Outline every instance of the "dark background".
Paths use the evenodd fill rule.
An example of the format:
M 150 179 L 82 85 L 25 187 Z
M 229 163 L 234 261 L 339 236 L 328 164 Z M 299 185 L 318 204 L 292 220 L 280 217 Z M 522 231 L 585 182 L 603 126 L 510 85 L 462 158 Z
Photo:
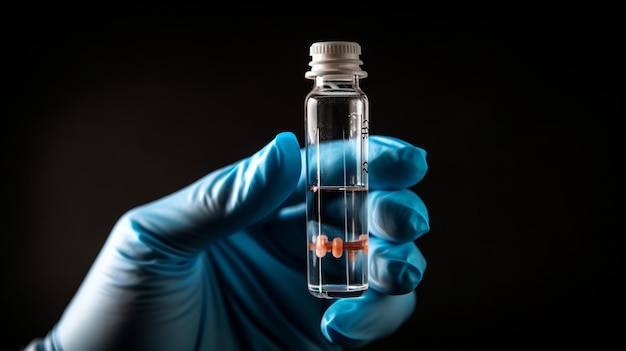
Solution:
M 373 343 L 367 350 L 383 349 L 398 341 L 414 350 L 588 346 L 600 350 L 611 344 L 623 344 L 623 249 L 624 173 L 623 58 L 618 50 L 624 45 L 623 26 L 615 8 L 590 7 L 428 10 L 382 2 L 363 2 L 346 6 L 323 4 L 306 7 L 240 4 L 213 8 L 187 5 L 105 6 L 4 7 L 2 15 L 3 88 L 2 115 L 3 216 L 2 221 L 2 305 L 1 349 L 13 350 L 48 332 L 70 300 L 117 218 L 126 210 L 172 192 L 219 167 L 252 154 L 282 130 L 303 134 L 303 100 L 312 83 L 303 77 L 309 61 L 308 46 L 316 40 L 353 40 L 362 44 L 364 69 L 370 73 L 361 85 L 371 100 L 371 132 L 399 137 L 428 150 L 429 173 L 414 189 L 424 200 L 430 212 L 431 232 L 416 241 L 429 263 L 418 293 L 415 316 L 392 337 Z

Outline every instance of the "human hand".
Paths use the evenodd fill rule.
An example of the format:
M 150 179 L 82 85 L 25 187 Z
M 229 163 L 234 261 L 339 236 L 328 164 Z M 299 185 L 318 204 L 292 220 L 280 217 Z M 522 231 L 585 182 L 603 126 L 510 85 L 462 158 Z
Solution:
M 303 176 L 301 150 L 293 133 L 282 133 L 253 156 L 217 170 L 175 193 L 129 211 L 119 219 L 81 286 L 59 321 L 45 338 L 34 340 L 26 349 L 101 350 L 296 350 L 323 350 L 361 347 L 372 341 L 393 334 L 412 314 L 415 307 L 415 290 L 427 265 L 414 241 L 429 230 L 427 209 L 420 198 L 409 188 L 421 180 L 427 169 L 424 151 L 398 139 L 380 136 L 370 136 L 370 196 L 369 289 L 363 297 L 335 300 L 316 299 L 306 289 L 305 180 Z

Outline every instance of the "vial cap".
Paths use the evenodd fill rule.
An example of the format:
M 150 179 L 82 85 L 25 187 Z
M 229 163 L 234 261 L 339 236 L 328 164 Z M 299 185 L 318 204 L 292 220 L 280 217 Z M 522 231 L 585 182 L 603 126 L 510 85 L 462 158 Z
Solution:
M 326 41 L 322 42 L 316 42 L 311 45 L 309 51 L 312 59 L 309 64 L 311 70 L 305 73 L 305 78 L 312 79 L 320 75 L 344 74 L 355 75 L 361 78 L 367 77 L 367 72 L 363 71 L 360 66 L 364 63 L 360 59 L 361 51 L 361 47 L 357 42 L 343 41 Z

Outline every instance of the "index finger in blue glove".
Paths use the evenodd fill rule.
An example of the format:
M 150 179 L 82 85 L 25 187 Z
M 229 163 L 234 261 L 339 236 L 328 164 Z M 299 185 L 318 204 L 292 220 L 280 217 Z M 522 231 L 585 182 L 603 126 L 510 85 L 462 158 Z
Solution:
M 367 165 L 370 188 L 388 189 L 386 188 L 398 189 L 414 185 L 423 178 L 427 170 L 427 166 L 425 158 L 426 154 L 424 150 L 414 146 L 405 141 L 393 137 L 373 136 L 368 139 L 368 150 L 369 158 Z M 308 178 L 312 183 L 331 185 L 343 184 L 346 173 L 350 174 L 360 171 L 363 166 L 360 150 L 354 144 L 361 141 L 348 140 L 335 140 L 323 142 L 307 147 L 305 157 L 309 158 Z
M 370 190 L 381 189 L 399 189 L 411 187 L 423 179 L 428 169 L 426 158 L 426 151 L 403 140 L 393 137 L 378 135 L 372 135 L 369 139 L 369 159 L 368 163 L 369 185 Z M 323 160 L 325 167 L 335 169 L 334 173 L 326 175 L 331 177 L 335 176 L 339 178 L 343 177 L 343 156 L 349 156 L 344 153 L 340 143 L 329 143 L 323 147 L 338 147 L 337 153 L 325 153 L 337 157 Z M 284 204 L 287 206 L 294 205 L 304 201 L 305 195 L 304 191 L 295 191 Z M 306 186 L 306 169 L 302 166 L 302 173 L 297 188 L 303 190 Z M 306 151 L 302 148 L 302 165 L 306 162 Z
M 369 187 L 377 189 L 398 189 L 414 185 L 422 179 L 427 171 L 426 152 L 400 139 L 386 136 L 371 136 L 368 140 L 369 162 L 368 160 Z M 360 154 L 355 153 L 354 141 L 346 140 L 334 140 L 327 142 L 321 143 L 307 149 L 310 164 L 321 163 L 309 168 L 309 179 L 315 179 L 319 176 L 316 171 L 323 170 L 321 178 L 318 182 L 322 181 L 328 184 L 342 184 L 347 169 L 362 168 Z M 320 152 L 324 157 L 316 156 Z
M 423 179 L 428 169 L 426 158 L 426 151 L 407 142 L 397 138 L 386 136 L 377 136 L 375 135 L 369 138 L 369 150 L 370 154 L 369 167 L 369 175 L 370 189 L 398 189 L 410 187 L 416 184 Z
M 254 155 L 213 172 L 184 188 L 163 198 L 131 210 L 118 221 L 117 226 L 128 226 L 138 235 L 138 239 L 161 252 L 176 255 L 192 255 L 200 251 L 211 241 L 254 223 L 270 213 L 283 202 L 293 191 L 297 183 L 301 172 L 300 149 L 297 139 L 293 133 L 285 132 L 279 134 L 268 144 Z

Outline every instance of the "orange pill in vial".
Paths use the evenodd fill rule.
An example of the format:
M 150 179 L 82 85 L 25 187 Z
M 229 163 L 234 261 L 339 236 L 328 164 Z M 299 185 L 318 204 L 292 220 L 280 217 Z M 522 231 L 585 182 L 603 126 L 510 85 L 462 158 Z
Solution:
M 321 258 L 325 256 L 327 251 L 326 246 L 328 242 L 328 239 L 326 235 L 318 235 L 317 239 L 316 248 L 316 256 Z
M 332 242 L 332 255 L 336 258 L 338 258 L 342 256 L 343 252 L 343 242 L 341 238 L 337 237 L 335 237 Z
M 361 234 L 359 237 L 359 241 L 363 242 L 362 243 L 362 247 L 364 251 L 364 253 L 368 254 L 369 242 L 369 236 L 365 234 Z

